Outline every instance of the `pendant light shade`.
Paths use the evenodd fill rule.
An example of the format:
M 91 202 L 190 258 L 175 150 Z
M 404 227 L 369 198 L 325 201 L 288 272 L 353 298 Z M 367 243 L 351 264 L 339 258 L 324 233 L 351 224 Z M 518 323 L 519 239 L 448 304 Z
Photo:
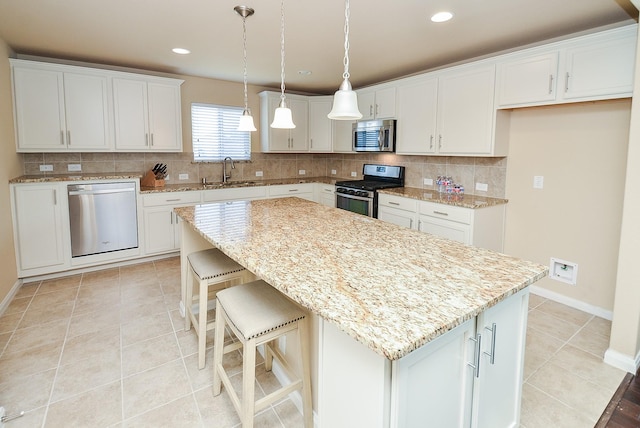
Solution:
M 273 128 L 290 129 L 296 128 L 294 123 L 293 123 L 291 110 L 287 107 L 285 99 L 285 49 L 284 44 L 285 40 L 284 15 L 284 0 L 281 0 L 281 100 L 278 107 L 275 111 L 273 121 L 270 126 Z
M 288 129 L 292 129 L 296 127 L 292 119 L 292 113 L 290 109 L 286 107 L 286 103 L 283 98 L 280 103 L 278 108 L 276 108 L 273 121 L 270 126 L 273 128 Z
M 243 73 L 244 91 L 244 109 L 239 121 L 239 124 L 237 130 L 249 132 L 256 131 L 251 112 L 248 106 L 247 81 L 247 60 L 246 37 L 246 18 L 254 14 L 254 9 L 244 6 L 237 6 L 233 9 L 242 17 L 243 23 L 243 47 L 244 69 Z
M 350 7 L 349 0 L 345 0 L 345 22 L 344 29 L 345 37 L 344 48 L 345 50 L 343 62 L 344 64 L 343 81 L 338 90 L 334 95 L 333 106 L 327 117 L 334 120 L 357 120 L 363 117 L 359 111 L 356 92 L 352 88 L 349 78 L 349 57 L 348 53 L 349 47 L 349 27 Z

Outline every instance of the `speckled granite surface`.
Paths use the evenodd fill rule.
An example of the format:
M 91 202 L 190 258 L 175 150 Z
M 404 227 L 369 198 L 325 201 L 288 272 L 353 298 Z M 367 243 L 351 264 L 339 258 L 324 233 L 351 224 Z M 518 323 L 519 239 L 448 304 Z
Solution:
M 113 173 L 90 173 L 68 174 L 57 174 L 45 176 L 35 175 L 23 175 L 9 180 L 9 184 L 26 183 L 39 183 L 48 182 L 71 181 L 96 180 L 134 179 L 140 179 L 144 175 L 140 173 L 125 173 L 115 172 Z
M 176 213 L 208 241 L 298 303 L 337 326 L 360 342 L 391 360 L 400 358 L 486 309 L 545 276 L 548 267 L 483 249 L 463 245 L 459 243 L 297 198 L 281 198 L 266 200 L 206 204 L 175 209 Z
M 384 189 L 378 192 L 420 200 L 475 209 L 485 207 L 509 203 L 507 199 L 494 198 L 467 194 L 461 195 L 441 194 L 434 190 L 430 190 L 409 187 Z
M 276 185 L 280 185 L 306 183 L 316 183 L 335 184 L 336 179 L 325 177 L 312 177 L 303 179 L 298 178 L 265 180 L 247 181 L 231 181 L 223 185 L 219 183 L 205 186 L 198 183 L 167 185 L 161 188 L 141 187 L 141 193 L 150 193 L 171 192 L 197 190 L 211 190 L 229 188 L 250 187 Z

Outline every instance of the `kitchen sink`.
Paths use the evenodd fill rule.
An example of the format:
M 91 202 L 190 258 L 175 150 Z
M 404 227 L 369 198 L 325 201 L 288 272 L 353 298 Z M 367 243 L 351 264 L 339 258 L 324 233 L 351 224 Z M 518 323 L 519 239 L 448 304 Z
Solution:
M 220 182 L 214 183 L 208 183 L 202 185 L 206 188 L 212 188 L 235 187 L 239 187 L 255 185 L 258 181 L 229 181 L 225 183 Z

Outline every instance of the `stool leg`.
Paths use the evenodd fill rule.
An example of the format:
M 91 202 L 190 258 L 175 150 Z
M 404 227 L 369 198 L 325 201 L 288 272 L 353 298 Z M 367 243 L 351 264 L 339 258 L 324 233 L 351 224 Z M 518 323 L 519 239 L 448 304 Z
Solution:
M 307 317 L 306 317 L 298 322 L 298 336 L 300 348 L 300 352 L 302 363 L 302 388 L 303 412 L 304 424 L 305 428 L 313 428 L 312 397 L 310 379 L 311 379 L 310 366 L 309 333 Z
M 199 305 L 198 328 L 198 357 L 199 369 L 204 368 L 205 364 L 206 343 L 207 325 L 208 292 L 207 280 L 199 281 Z
M 256 359 L 256 339 L 251 339 L 244 343 L 243 354 L 243 378 L 242 401 L 242 412 L 241 419 L 243 428 L 253 428 L 254 423 L 255 405 L 255 381 Z
M 187 280 L 185 298 L 184 304 L 185 308 L 185 331 L 189 331 L 191 328 L 191 320 L 190 316 L 192 309 L 194 278 L 192 270 L 190 266 L 189 266 L 187 274 Z
M 273 353 L 271 350 L 271 347 L 276 347 L 277 345 L 277 339 L 276 339 L 269 342 L 265 343 L 264 352 L 265 352 L 264 357 L 265 371 L 272 371 Z
M 222 383 L 219 370 L 222 370 L 222 364 L 224 353 L 224 340 L 225 320 L 223 314 L 223 309 L 216 299 L 215 331 L 214 344 L 213 380 L 214 397 L 220 395 Z

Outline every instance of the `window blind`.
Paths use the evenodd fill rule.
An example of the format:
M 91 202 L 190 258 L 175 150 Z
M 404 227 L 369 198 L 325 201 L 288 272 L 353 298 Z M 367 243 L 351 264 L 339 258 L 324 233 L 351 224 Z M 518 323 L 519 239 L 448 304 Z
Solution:
M 192 127 L 192 144 L 194 155 L 194 161 L 221 161 L 228 156 L 235 160 L 250 160 L 251 143 L 250 132 L 242 131 L 237 131 L 238 124 L 243 111 L 243 107 L 236 107 L 197 103 L 192 103 L 191 109 Z

